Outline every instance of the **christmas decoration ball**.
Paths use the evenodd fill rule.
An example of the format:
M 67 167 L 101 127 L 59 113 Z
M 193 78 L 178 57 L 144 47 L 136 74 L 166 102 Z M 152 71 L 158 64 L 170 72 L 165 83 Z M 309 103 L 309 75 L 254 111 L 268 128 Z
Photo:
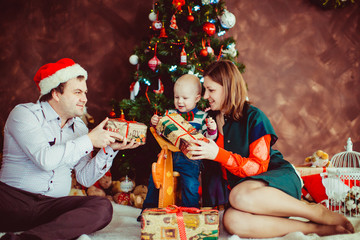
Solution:
M 203 31 L 209 35 L 210 36 L 211 36 L 216 32 L 216 28 L 214 24 L 209 22 L 206 22 L 203 26 Z
M 149 20 L 153 22 L 153 21 L 157 20 L 157 16 L 156 13 L 152 12 L 149 14 Z
M 189 22 L 193 22 L 194 20 L 194 16 L 193 15 L 189 15 L 187 18 L 187 19 Z
M 210 0 L 202 0 L 202 5 L 208 5 L 212 2 Z
M 133 65 L 137 65 L 138 64 L 138 60 L 139 60 L 138 56 L 134 54 L 135 55 L 131 55 L 129 59 L 129 62 Z
M 153 70 L 154 72 L 158 66 L 161 65 L 161 61 L 155 56 L 153 58 L 149 60 L 148 64 L 149 68 Z
M 109 115 L 111 118 L 115 118 L 116 117 L 116 113 L 113 111 L 112 110 L 109 114 Z
M 208 50 L 204 48 L 204 49 L 201 50 L 200 53 L 201 56 L 206 57 L 208 54 Z
M 153 21 L 152 26 L 154 30 L 158 30 L 162 29 L 162 22 L 158 20 L 154 20 L 156 21 Z
M 214 51 L 212 47 L 208 46 L 206 48 L 207 51 L 210 55 L 215 53 L 214 52 Z
M 227 29 L 231 28 L 235 25 L 236 21 L 236 19 L 234 15 L 235 14 L 233 14 L 225 9 L 223 14 L 221 15 L 220 19 L 220 23 L 222 27 Z

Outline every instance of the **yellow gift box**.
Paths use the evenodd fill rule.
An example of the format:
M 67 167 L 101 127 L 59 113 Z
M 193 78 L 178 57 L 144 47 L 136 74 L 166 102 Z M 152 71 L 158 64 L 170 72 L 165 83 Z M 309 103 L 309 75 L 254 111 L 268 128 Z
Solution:
M 141 144 L 145 144 L 146 140 L 147 127 L 145 124 L 134 121 L 127 121 L 122 119 L 116 118 L 112 118 L 114 119 L 109 119 L 105 127 L 107 130 L 120 133 L 123 137 L 125 137 L 129 140 L 135 139 L 135 141 L 141 143 Z
M 165 208 L 155 208 L 145 209 L 142 214 L 141 227 L 141 239 L 165 239 L 169 240 L 201 239 L 218 239 L 219 235 L 219 217 L 218 210 L 209 208 L 205 208 L 197 209 L 199 208 L 180 207 L 172 205 Z

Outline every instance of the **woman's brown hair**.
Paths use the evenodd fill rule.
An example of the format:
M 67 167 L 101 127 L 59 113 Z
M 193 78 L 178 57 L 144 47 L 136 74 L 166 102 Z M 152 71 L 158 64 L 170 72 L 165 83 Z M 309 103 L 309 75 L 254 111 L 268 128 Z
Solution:
M 219 84 L 224 87 L 224 101 L 221 107 L 224 114 L 229 116 L 235 120 L 239 120 L 243 116 L 243 112 L 247 99 L 248 94 L 246 84 L 240 72 L 234 63 L 230 61 L 226 60 L 220 60 L 222 61 L 217 61 L 209 65 L 205 70 L 203 76 L 207 76 L 211 78 L 215 82 Z

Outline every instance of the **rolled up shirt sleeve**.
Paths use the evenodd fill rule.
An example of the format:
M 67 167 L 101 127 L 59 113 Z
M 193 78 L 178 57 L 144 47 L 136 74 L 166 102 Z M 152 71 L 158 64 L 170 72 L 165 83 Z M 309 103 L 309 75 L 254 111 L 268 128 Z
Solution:
M 113 150 L 109 145 L 107 147 L 98 151 L 96 155 L 92 158 L 91 154 L 88 155 L 82 158 L 80 162 L 75 166 L 76 177 L 78 182 L 83 186 L 88 187 L 92 185 L 104 175 L 111 168 L 113 160 L 118 152 Z

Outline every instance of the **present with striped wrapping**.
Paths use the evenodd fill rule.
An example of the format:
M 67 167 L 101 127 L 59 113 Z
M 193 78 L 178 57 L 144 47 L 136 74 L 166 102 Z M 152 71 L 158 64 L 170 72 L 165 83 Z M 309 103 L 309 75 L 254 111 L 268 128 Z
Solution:
M 204 137 L 204 135 L 199 132 L 187 121 L 178 113 L 172 113 L 166 115 L 160 119 L 156 127 L 157 132 L 158 132 L 168 140 L 175 146 L 179 148 L 188 158 L 192 157 L 190 153 L 188 153 L 187 147 L 191 145 L 190 140 L 201 140 L 208 141 L 208 139 Z

